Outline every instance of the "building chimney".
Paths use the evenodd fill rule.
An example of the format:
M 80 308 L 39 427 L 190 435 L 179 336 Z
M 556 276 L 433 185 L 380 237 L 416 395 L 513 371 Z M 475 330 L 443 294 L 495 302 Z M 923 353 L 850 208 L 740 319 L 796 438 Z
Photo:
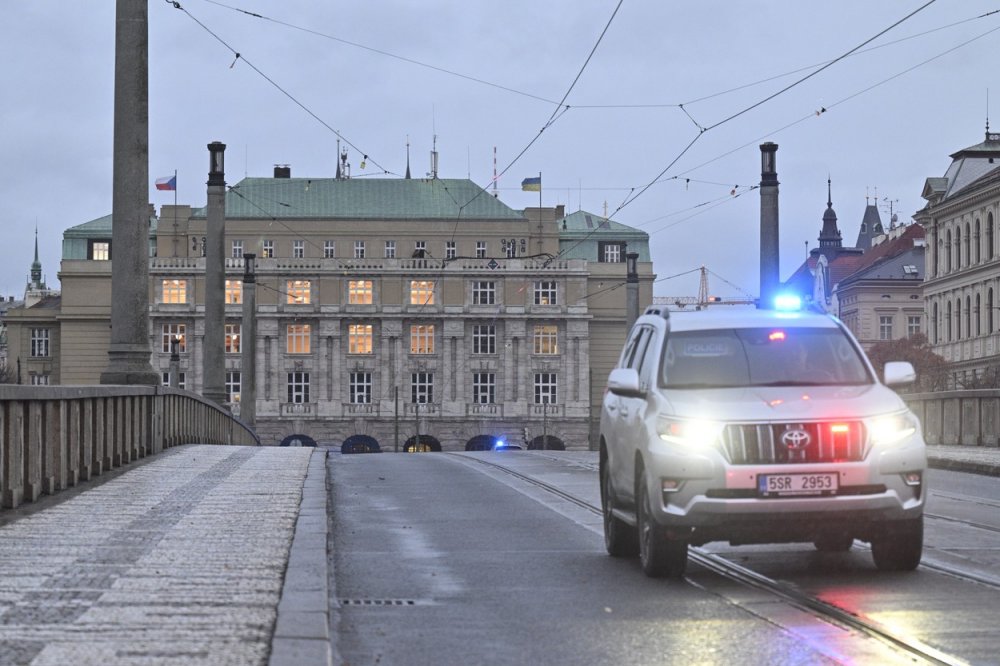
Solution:
M 274 178 L 279 179 L 277 178 L 288 179 L 291 177 L 291 173 L 290 166 L 286 164 L 281 165 L 274 165 Z
M 770 308 L 780 286 L 779 263 L 779 225 L 778 202 L 778 185 L 775 155 L 779 145 L 771 142 L 760 144 L 761 157 L 760 210 L 760 289 L 758 307 Z

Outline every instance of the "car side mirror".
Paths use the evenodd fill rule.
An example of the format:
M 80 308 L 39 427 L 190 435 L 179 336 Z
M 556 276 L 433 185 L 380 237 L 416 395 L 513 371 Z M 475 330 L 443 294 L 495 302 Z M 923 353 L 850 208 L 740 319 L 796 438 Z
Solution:
M 646 393 L 640 386 L 638 372 L 632 368 L 614 368 L 609 375 L 607 386 L 608 390 L 615 394 L 627 397 L 645 398 Z
M 884 383 L 888 386 L 903 385 L 913 383 L 916 379 L 915 370 L 910 362 L 886 362 L 884 370 Z

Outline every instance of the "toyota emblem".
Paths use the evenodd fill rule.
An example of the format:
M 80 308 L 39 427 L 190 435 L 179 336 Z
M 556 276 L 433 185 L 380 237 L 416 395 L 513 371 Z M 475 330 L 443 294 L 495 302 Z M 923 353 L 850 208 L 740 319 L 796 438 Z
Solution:
M 807 431 L 802 429 L 789 429 L 782 434 L 781 441 L 787 449 L 796 451 L 804 449 L 810 444 L 811 437 Z

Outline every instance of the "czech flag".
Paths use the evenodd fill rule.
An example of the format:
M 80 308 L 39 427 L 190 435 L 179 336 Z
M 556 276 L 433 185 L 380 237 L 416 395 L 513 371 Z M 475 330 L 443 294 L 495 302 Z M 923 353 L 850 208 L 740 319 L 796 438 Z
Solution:
M 155 186 L 157 190 L 174 191 L 176 190 L 176 175 L 156 179 Z
M 525 178 L 522 182 L 522 191 L 541 191 L 541 177 L 534 177 L 530 178 Z

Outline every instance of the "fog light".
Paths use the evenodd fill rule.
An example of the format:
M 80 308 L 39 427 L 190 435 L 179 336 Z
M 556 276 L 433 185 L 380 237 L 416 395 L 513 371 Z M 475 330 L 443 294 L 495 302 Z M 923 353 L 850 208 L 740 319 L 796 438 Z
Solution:
M 662 487 L 662 491 L 665 493 L 671 493 L 676 492 L 680 489 L 681 485 L 681 481 L 673 479 L 663 479 L 661 483 Z
M 920 486 L 922 482 L 922 472 L 908 472 L 903 474 L 903 478 L 905 483 L 909 486 Z

